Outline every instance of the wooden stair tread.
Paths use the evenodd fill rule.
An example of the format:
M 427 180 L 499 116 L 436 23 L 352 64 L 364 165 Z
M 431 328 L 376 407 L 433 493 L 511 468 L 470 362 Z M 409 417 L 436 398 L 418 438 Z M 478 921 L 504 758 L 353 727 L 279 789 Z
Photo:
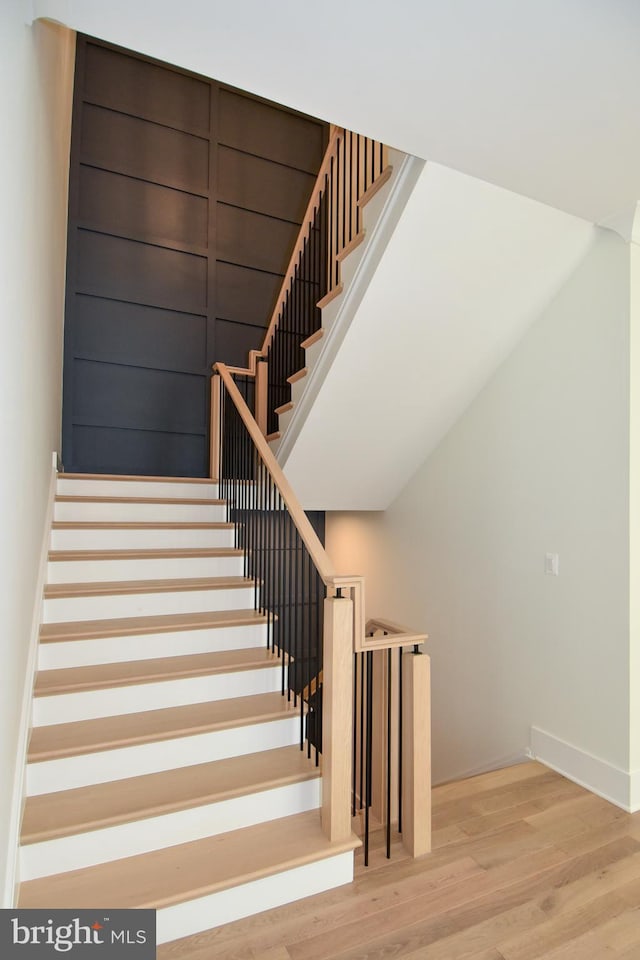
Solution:
M 75 834 L 203 805 L 318 777 L 320 772 L 297 744 L 227 759 L 116 781 L 27 798 L 22 825 L 21 843 L 27 844 Z
M 63 480 L 116 481 L 152 482 L 171 483 L 212 484 L 218 483 L 214 479 L 207 478 L 154 476 L 136 475 L 98 474 L 68 473 L 58 473 L 58 479 Z
M 145 743 L 177 738 L 196 734 L 280 719 L 288 714 L 293 715 L 287 698 L 277 692 L 147 711 L 139 713 L 36 727 L 32 730 L 28 753 L 29 763 L 97 752 Z
M 107 503 L 112 504 L 116 503 L 186 505 L 225 505 L 227 501 L 216 498 L 212 499 L 206 498 L 190 498 L 142 497 L 118 496 L 114 497 L 98 496 L 64 495 L 57 494 L 55 498 L 55 502 L 66 503 Z
M 53 520 L 51 529 L 58 530 L 64 530 L 71 529 L 75 530 L 130 529 L 148 530 L 155 529 L 165 530 L 192 529 L 206 529 L 210 530 L 233 529 L 235 524 L 228 522 L 210 522 L 206 521 L 194 522 L 175 521 L 171 522 L 159 521 L 61 521 Z
M 84 909 L 97 908 L 107 904 L 112 908 L 159 908 L 186 901 L 309 863 L 352 850 L 360 844 L 357 838 L 333 844 L 324 837 L 316 810 L 223 834 L 112 862 L 22 883 L 18 906 L 25 909 L 39 907 Z
M 287 382 L 292 385 L 296 382 L 307 376 L 308 370 L 306 367 L 300 369 L 293 374 L 287 378 Z
M 287 412 L 293 408 L 294 404 L 290 401 L 281 405 L 275 409 L 274 414 L 281 415 Z
M 266 616 L 256 611 L 241 609 L 225 611 L 211 611 L 200 613 L 184 613 L 108 619 L 51 623 L 40 625 L 40 642 L 44 643 L 94 639 L 110 637 L 185 631 L 202 629 L 247 626 L 263 624 L 267 622 Z
M 323 337 L 325 331 L 321 327 L 303 341 L 300 345 L 304 350 L 309 348 L 315 343 Z
M 35 697 L 125 686 L 191 677 L 265 668 L 281 665 L 283 660 L 265 648 L 260 647 L 235 650 L 226 650 L 207 653 L 112 663 L 39 671 L 36 676 L 34 692 Z
M 52 562 L 75 561 L 110 560 L 167 559 L 229 557 L 243 556 L 243 550 L 233 547 L 206 547 L 202 548 L 146 548 L 142 549 L 54 550 L 49 551 L 48 560 Z
M 193 591 L 200 590 L 233 589 L 251 587 L 255 584 L 253 580 L 240 576 L 229 577 L 186 578 L 97 582 L 52 584 L 47 585 L 44 590 L 45 599 L 56 599 L 87 596 L 132 594 Z

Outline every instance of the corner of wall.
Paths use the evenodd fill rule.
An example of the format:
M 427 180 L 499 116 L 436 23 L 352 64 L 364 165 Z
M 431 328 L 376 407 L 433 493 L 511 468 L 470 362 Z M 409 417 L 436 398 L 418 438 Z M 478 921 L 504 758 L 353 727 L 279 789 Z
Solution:
M 533 758 L 572 781 L 628 812 L 634 812 L 640 808 L 640 771 L 629 773 L 603 760 L 536 727 L 531 727 L 531 751 Z
M 58 454 L 54 451 L 52 455 L 52 463 L 36 585 L 24 683 L 18 740 L 16 750 L 16 762 L 14 774 L 10 819 L 8 827 L 8 853 L 2 908 L 9 908 L 15 905 L 20 880 L 19 871 L 19 840 L 26 786 L 26 762 L 28 741 L 31 724 L 34 678 L 37 666 L 37 659 L 39 632 L 42 615 L 42 598 L 47 576 L 47 569 L 51 524 L 52 524 L 55 498 Z

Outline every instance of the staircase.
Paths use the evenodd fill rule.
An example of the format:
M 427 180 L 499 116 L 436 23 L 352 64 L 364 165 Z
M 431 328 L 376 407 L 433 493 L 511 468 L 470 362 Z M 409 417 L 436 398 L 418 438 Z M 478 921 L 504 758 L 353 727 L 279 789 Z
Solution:
M 267 648 L 268 618 L 253 608 L 258 584 L 243 575 L 244 563 L 216 483 L 207 480 L 63 475 L 58 477 L 33 705 L 33 728 L 28 751 L 27 792 L 20 842 L 20 908 L 156 908 L 160 944 L 351 881 L 356 838 L 330 843 L 320 826 L 321 770 L 300 748 L 300 714 L 281 692 L 286 660 Z
M 288 401 L 275 409 L 277 428 L 271 438 L 272 448 L 281 464 L 285 463 L 291 451 L 353 320 L 362 299 L 423 167 L 423 162 L 386 146 L 384 154 L 384 165 L 371 185 L 355 203 L 358 217 L 358 233 L 337 253 L 336 286 L 319 302 L 319 326 L 300 343 L 297 357 L 302 365 L 287 378 L 290 389 Z

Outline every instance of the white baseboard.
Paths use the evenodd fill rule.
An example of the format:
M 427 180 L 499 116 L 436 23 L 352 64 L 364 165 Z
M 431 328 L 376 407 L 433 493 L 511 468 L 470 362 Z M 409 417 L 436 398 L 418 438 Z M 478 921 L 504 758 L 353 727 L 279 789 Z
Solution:
M 632 772 L 626 771 L 536 727 L 531 727 L 531 753 L 534 758 L 576 783 L 628 812 L 635 812 L 640 809 L 640 771 Z
M 634 813 L 640 811 L 640 770 L 630 772 L 630 808 L 629 812 Z
M 8 853 L 2 907 L 11 909 L 17 902 L 17 894 L 20 881 L 19 862 L 19 842 L 24 800 L 26 793 L 26 756 L 31 723 L 34 679 L 37 661 L 39 632 L 42 616 L 42 600 L 47 570 L 50 534 L 55 500 L 58 456 L 54 451 L 52 457 L 52 465 L 34 600 L 34 605 L 22 700 L 22 708 L 16 754 L 16 761 L 10 817 L 8 829 Z

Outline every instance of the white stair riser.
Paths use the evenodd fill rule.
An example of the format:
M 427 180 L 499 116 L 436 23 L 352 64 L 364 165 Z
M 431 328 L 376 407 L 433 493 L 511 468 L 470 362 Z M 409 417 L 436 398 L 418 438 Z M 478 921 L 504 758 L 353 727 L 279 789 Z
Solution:
M 178 679 L 116 687 L 98 690 L 35 697 L 33 703 L 33 726 L 41 726 L 156 710 L 171 707 L 274 692 L 279 692 L 282 682 L 282 670 L 279 663 L 272 667 L 240 671 L 221 674 Z
M 40 644 L 38 654 L 38 669 L 45 670 L 117 662 L 213 652 L 220 650 L 235 650 L 267 646 L 267 627 L 263 624 L 180 631 L 162 633 L 111 637 Z
M 353 852 L 346 852 L 227 889 L 214 894 L 161 909 L 157 913 L 157 943 L 161 944 L 218 926 L 353 882 Z
M 294 413 L 295 407 L 283 413 L 278 415 L 278 430 L 282 436 L 283 435 Z
M 166 482 L 152 480 L 142 481 L 99 479 L 66 479 L 60 476 L 57 482 L 56 491 L 58 495 L 88 497 L 156 498 L 213 499 L 218 498 L 218 484 L 212 481 L 208 483 Z
M 253 609 L 254 588 L 230 588 L 174 591 L 142 594 L 113 594 L 46 599 L 43 604 L 43 623 L 74 622 L 88 620 L 216 611 Z
M 101 582 L 135 580 L 238 576 L 242 576 L 244 571 L 244 561 L 242 556 L 230 556 L 228 557 L 201 557 L 125 559 L 111 560 L 80 560 L 76 561 L 56 560 L 48 563 L 48 584 Z
M 160 741 L 129 746 L 75 756 L 27 764 L 27 795 L 38 795 L 167 770 L 286 746 L 299 742 L 300 720 L 299 715 L 291 713 L 280 719 Z
M 291 399 L 295 406 L 299 401 L 306 388 L 306 383 L 308 379 L 308 375 L 294 382 L 291 388 Z
M 22 846 L 20 850 L 20 876 L 23 881 L 82 868 L 192 841 L 318 808 L 321 801 L 320 778 L 261 791 L 166 814 L 61 838 Z
M 54 508 L 54 521 L 91 522 L 221 522 L 226 521 L 226 506 L 217 504 L 195 503 L 182 504 L 162 503 L 140 503 L 123 501 L 107 502 L 57 501 Z
M 234 531 L 228 528 L 214 529 L 181 528 L 173 529 L 154 528 L 146 529 L 122 528 L 97 528 L 89 526 L 85 528 L 67 529 L 52 529 L 50 549 L 57 550 L 154 549 L 190 549 L 213 547 L 234 547 Z

